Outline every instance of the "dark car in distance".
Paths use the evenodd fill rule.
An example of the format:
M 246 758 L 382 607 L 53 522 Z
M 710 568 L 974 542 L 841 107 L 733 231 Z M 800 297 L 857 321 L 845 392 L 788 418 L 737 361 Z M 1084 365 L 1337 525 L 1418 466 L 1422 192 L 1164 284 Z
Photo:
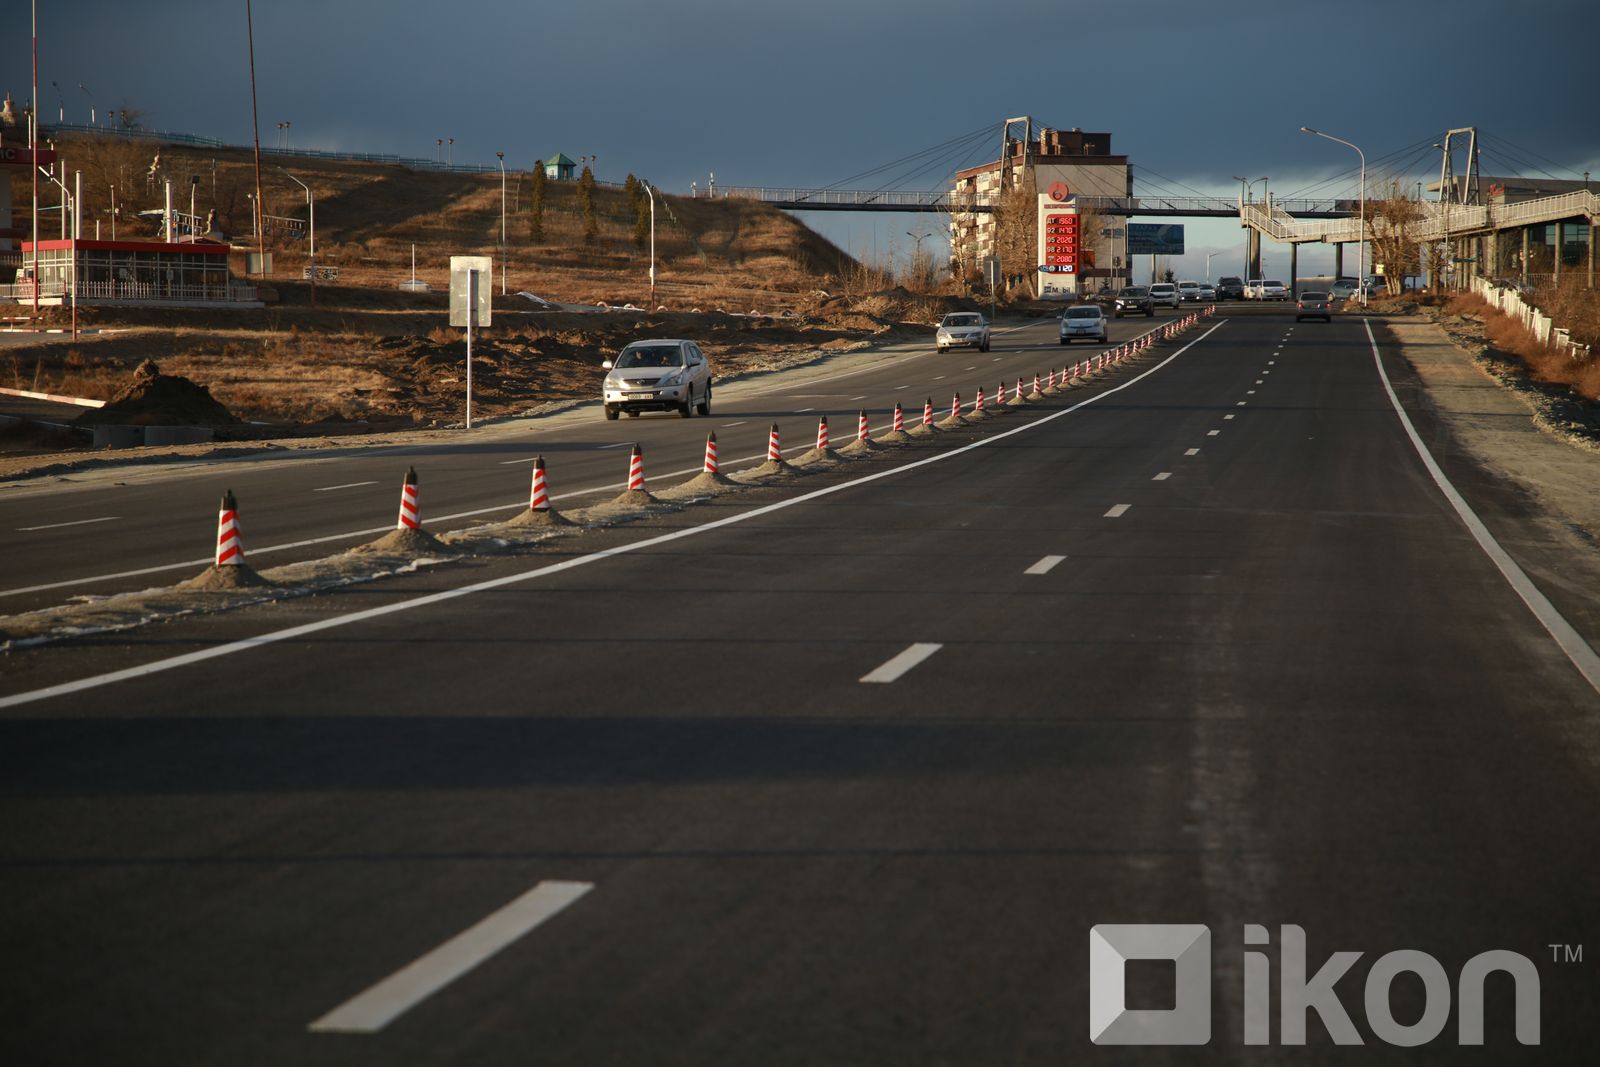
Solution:
M 1319 318 L 1326 322 L 1331 322 L 1331 297 L 1327 291 L 1309 290 L 1301 293 L 1296 306 L 1296 322 L 1311 318 Z
M 1219 279 L 1216 285 L 1216 299 L 1221 300 L 1242 300 L 1244 296 L 1244 284 L 1242 278 L 1229 276 Z
M 1127 286 L 1118 291 L 1114 303 L 1114 317 L 1118 318 L 1137 313 L 1141 313 L 1148 317 L 1153 317 L 1155 313 L 1155 305 L 1148 286 Z

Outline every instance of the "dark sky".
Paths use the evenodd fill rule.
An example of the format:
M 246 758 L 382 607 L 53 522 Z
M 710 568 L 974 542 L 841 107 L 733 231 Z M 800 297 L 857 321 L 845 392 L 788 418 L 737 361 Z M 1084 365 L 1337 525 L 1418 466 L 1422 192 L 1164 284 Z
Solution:
M 1308 124 L 1360 144 L 1374 162 L 1396 152 L 1394 173 L 1374 164 L 1371 182 L 1437 175 L 1440 154 L 1426 150 L 1448 127 L 1477 125 L 1485 136 L 1484 173 L 1543 170 L 1575 179 L 1585 167 L 1600 173 L 1600 139 L 1591 9 L 1575 0 L 1414 0 L 1250 3 L 897 0 L 725 0 L 528 2 L 524 0 L 260 0 L 253 6 L 262 143 L 274 145 L 286 119 L 294 146 L 434 157 L 437 137 L 455 137 L 455 160 L 491 163 L 498 148 L 516 168 L 555 151 L 598 156 L 597 176 L 618 181 L 630 171 L 678 193 L 713 171 L 722 185 L 824 185 L 988 128 L 914 179 L 920 188 L 938 184 L 952 166 L 993 154 L 1004 117 L 1028 114 L 1046 125 L 1111 131 L 1114 150 L 1131 156 L 1144 195 L 1173 191 L 1234 192 L 1230 175 L 1270 175 L 1273 191 L 1286 193 L 1351 172 L 1324 192 L 1354 195 L 1354 152 L 1297 131 Z M 40 0 L 40 96 L 47 115 L 64 104 L 69 121 L 88 121 L 88 106 L 141 108 L 147 126 L 249 143 L 250 107 L 243 0 Z M 25 0 L 9 0 L 8 32 L 0 39 L 0 88 L 26 101 L 30 73 Z M 1236 245 L 1236 224 L 1191 226 L 1191 249 L 1209 234 L 1220 248 Z M 903 175 L 892 170 L 858 183 L 873 188 Z M 908 229 L 900 216 L 875 228 Z

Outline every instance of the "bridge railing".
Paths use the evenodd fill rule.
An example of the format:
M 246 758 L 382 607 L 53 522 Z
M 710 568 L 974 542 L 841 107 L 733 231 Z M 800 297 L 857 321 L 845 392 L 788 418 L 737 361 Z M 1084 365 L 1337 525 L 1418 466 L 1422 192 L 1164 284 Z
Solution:
M 1580 191 L 1506 205 L 1495 210 L 1494 215 L 1496 222 L 1501 226 L 1524 225 L 1584 215 L 1592 219 L 1600 217 L 1600 196 L 1591 191 Z

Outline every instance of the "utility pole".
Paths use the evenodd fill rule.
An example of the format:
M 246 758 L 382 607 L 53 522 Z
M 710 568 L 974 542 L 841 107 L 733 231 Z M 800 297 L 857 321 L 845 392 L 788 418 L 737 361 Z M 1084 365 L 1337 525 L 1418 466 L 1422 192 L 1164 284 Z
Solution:
M 502 212 L 500 242 L 500 255 L 502 279 L 502 296 L 507 295 L 506 266 L 507 243 L 506 236 L 506 175 L 503 162 L 504 156 L 504 151 L 497 151 L 496 154 L 502 178 Z
M 640 182 L 649 197 L 650 211 L 650 257 L 649 278 L 650 286 L 649 307 L 652 312 L 656 305 L 656 270 L 655 247 L 655 205 L 653 189 L 648 182 Z
M 254 144 L 254 164 L 256 191 L 254 206 L 256 222 L 259 267 L 264 278 L 266 270 L 264 243 L 265 233 L 265 209 L 262 194 L 261 164 L 253 49 L 253 20 L 250 0 L 246 0 L 247 14 L 247 26 L 252 107 L 252 121 Z

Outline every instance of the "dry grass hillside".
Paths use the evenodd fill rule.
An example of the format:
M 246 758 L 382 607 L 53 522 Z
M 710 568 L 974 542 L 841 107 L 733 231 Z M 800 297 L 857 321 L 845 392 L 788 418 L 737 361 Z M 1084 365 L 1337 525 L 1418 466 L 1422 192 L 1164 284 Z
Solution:
M 263 286 L 270 303 L 256 310 L 81 308 L 82 325 L 118 328 L 120 332 L 6 348 L 0 355 L 0 384 L 101 398 L 115 394 L 143 359 L 202 384 L 239 417 L 301 432 L 424 425 L 459 418 L 464 355 L 460 331 L 446 326 L 449 257 L 460 254 L 499 256 L 502 186 L 499 173 L 444 172 L 385 164 L 285 158 L 283 165 L 315 192 L 318 264 L 339 267 L 338 282 L 317 286 L 317 307 L 300 275 L 309 243 L 286 236 L 271 243 L 277 271 Z M 657 309 L 645 314 L 550 314 L 519 298 L 495 296 L 495 322 L 474 348 L 474 378 L 485 416 L 524 411 L 548 401 L 593 396 L 601 360 L 633 337 L 668 334 L 699 338 L 722 375 L 781 363 L 886 334 L 922 336 L 949 302 L 907 294 L 783 212 L 755 202 L 657 195 Z M 507 286 L 560 302 L 648 305 L 648 251 L 637 244 L 636 217 L 622 189 L 599 186 L 594 199 L 597 232 L 587 241 L 576 182 L 546 182 L 542 238 L 531 238 L 530 175 L 508 171 L 505 184 Z M 254 166 L 248 150 L 198 149 L 113 139 L 69 139 L 58 145 L 67 172 L 83 170 L 85 231 L 111 237 L 111 189 L 116 188 L 118 237 L 155 237 L 157 228 L 136 213 L 161 207 L 163 181 L 173 181 L 175 206 L 187 212 L 191 188 L 199 216 L 215 211 L 215 226 L 235 243 L 234 273 L 242 276 L 251 227 Z M 270 155 L 263 157 L 263 196 L 269 215 L 306 219 L 305 195 Z M 16 225 L 27 226 L 29 188 L 15 183 Z M 410 294 L 396 287 L 410 276 L 414 246 L 417 276 L 434 291 Z

